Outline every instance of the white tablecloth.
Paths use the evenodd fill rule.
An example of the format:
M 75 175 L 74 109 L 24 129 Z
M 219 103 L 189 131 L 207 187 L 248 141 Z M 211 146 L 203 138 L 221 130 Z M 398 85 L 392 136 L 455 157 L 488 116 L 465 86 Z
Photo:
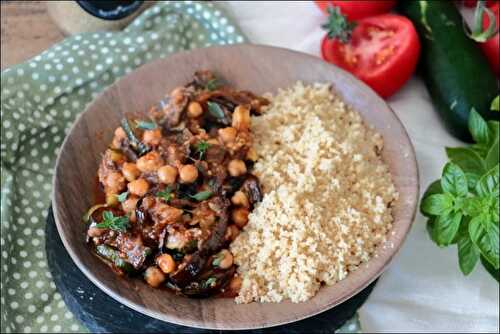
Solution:
M 499 285 L 479 264 L 475 271 L 467 277 L 463 276 L 459 269 L 456 247 L 438 248 L 427 236 L 424 217 L 418 214 L 411 231 L 397 256 L 379 281 L 373 293 L 360 311 L 360 319 L 364 332 L 414 332 L 433 331 L 456 332 L 499 332 Z M 319 26 L 326 18 L 311 1 L 298 2 L 232 2 L 223 4 L 239 24 L 243 31 L 253 43 L 279 46 L 309 53 L 318 56 L 320 41 L 324 33 Z M 428 184 L 438 178 L 447 159 L 444 150 L 444 146 L 460 146 L 460 142 L 449 135 L 443 127 L 433 107 L 423 82 L 418 78 L 413 78 L 403 89 L 388 101 L 407 129 L 416 151 L 420 175 L 421 195 Z

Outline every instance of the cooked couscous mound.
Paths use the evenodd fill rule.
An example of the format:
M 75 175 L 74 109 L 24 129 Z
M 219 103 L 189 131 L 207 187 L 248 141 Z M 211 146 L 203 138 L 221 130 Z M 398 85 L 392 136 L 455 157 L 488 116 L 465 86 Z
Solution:
M 306 86 L 298 82 L 294 87 L 279 92 L 263 116 L 254 118 L 252 123 L 259 159 L 255 166 L 255 172 L 263 184 L 264 198 L 249 216 L 249 223 L 230 247 L 243 280 L 242 287 L 235 302 L 244 303 L 253 301 L 266 302 L 278 302 L 288 298 L 294 302 L 304 301 L 314 296 L 322 282 L 331 285 L 344 278 L 360 264 L 367 261 L 373 256 L 377 246 L 383 242 L 392 225 L 391 203 L 398 197 L 388 169 L 379 155 L 383 145 L 382 137 L 363 123 L 359 114 L 351 109 L 332 93 L 328 85 L 318 84 Z

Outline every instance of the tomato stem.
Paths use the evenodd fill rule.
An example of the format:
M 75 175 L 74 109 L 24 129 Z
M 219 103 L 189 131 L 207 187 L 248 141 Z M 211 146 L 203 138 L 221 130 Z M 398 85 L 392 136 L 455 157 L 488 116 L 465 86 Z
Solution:
M 341 12 L 339 7 L 329 6 L 327 9 L 328 17 L 328 21 L 320 26 L 327 31 L 327 35 L 329 39 L 337 39 L 343 43 L 349 42 L 352 32 L 357 23 L 348 21 L 346 17 Z

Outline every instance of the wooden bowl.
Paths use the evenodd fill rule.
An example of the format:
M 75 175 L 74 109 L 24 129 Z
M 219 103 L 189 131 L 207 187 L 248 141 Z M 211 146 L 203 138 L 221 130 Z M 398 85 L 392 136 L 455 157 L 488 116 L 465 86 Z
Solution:
M 65 247 L 76 264 L 92 282 L 113 298 L 133 309 L 158 319 L 187 326 L 215 329 L 255 329 L 284 324 L 306 318 L 331 308 L 356 294 L 381 274 L 400 247 L 414 219 L 418 197 L 418 174 L 414 151 L 404 127 L 387 104 L 368 87 L 348 73 L 315 57 L 281 48 L 250 45 L 212 47 L 181 53 L 149 63 L 115 83 L 97 98 L 76 121 L 64 142 L 57 160 L 54 181 L 53 207 L 58 230 Z M 294 304 L 288 301 L 277 304 L 271 303 L 254 303 L 238 305 L 231 299 L 190 299 L 152 288 L 139 279 L 120 278 L 92 254 L 85 240 L 86 227 L 81 217 L 92 204 L 93 185 L 101 156 L 112 138 L 114 130 L 125 112 L 136 111 L 144 112 L 174 87 L 187 83 L 197 69 L 212 69 L 238 88 L 250 90 L 256 93 L 276 92 L 278 88 L 290 86 L 298 80 L 305 82 L 328 82 L 353 108 L 359 112 L 367 123 L 373 126 L 383 135 L 385 142 L 382 156 L 390 168 L 394 183 L 400 195 L 393 209 L 394 223 L 386 244 L 379 248 L 378 256 L 373 258 L 343 280 L 332 286 L 321 288 L 315 297 L 306 302 Z

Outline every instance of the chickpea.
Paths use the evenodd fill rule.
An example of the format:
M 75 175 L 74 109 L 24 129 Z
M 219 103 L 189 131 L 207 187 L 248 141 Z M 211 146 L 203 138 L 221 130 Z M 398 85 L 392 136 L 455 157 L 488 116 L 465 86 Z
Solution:
M 114 133 L 114 137 L 112 143 L 112 147 L 115 148 L 120 148 L 121 144 L 121 141 L 127 137 L 126 133 L 125 132 L 122 127 L 118 127 L 115 131 Z
M 246 173 L 247 171 L 245 163 L 241 160 L 237 159 L 232 159 L 229 163 L 227 168 L 229 172 L 230 176 L 237 177 Z
M 256 150 L 252 147 L 247 151 L 246 157 L 248 160 L 255 161 L 259 158 L 258 157 Z
M 190 102 L 188 106 L 187 113 L 188 117 L 192 118 L 196 118 L 200 116 L 203 112 L 202 105 L 201 107 L 200 103 L 193 101 L 194 102 Z
M 160 167 L 157 172 L 160 181 L 165 184 L 171 184 L 175 183 L 177 176 L 178 173 L 177 168 L 167 165 Z
M 183 165 L 179 170 L 179 174 L 181 182 L 186 183 L 191 183 L 195 181 L 198 177 L 198 171 L 196 167 L 192 164 L 186 164 L 188 165 Z
M 136 208 L 137 203 L 139 199 L 139 198 L 135 196 L 131 196 L 123 202 L 122 203 L 122 208 L 124 212 L 128 213 L 133 212 Z
M 168 274 L 176 270 L 176 264 L 174 260 L 171 255 L 167 254 L 163 254 L 159 256 L 156 259 L 157 264 L 163 272 L 163 273 Z
M 136 163 L 138 169 L 142 172 L 154 172 L 158 170 L 163 164 L 164 166 L 164 162 L 159 153 L 155 151 L 146 154 L 138 159 Z
M 237 208 L 232 211 L 232 219 L 235 224 L 240 228 L 243 228 L 248 222 L 248 220 L 249 210 L 245 208 Z
M 136 195 L 140 197 L 144 196 L 148 191 L 149 190 L 149 186 L 148 182 L 144 179 L 141 178 L 131 182 L 128 185 L 128 189 L 131 194 Z
M 224 238 L 226 241 L 230 241 L 230 242 L 234 241 L 239 234 L 240 232 L 239 228 L 236 225 L 232 224 L 227 227 Z
M 238 293 L 241 288 L 242 284 L 242 280 L 241 277 L 237 276 L 234 276 L 231 280 L 229 284 L 229 288 L 232 292 L 237 293 Z
M 234 205 L 241 206 L 247 208 L 250 206 L 249 203 L 247 196 L 242 191 L 238 191 L 232 196 L 231 201 Z
M 133 223 L 136 223 L 137 219 L 137 217 L 135 211 L 135 210 L 131 212 L 130 211 L 129 217 L 129 221 Z
M 116 194 L 111 193 L 107 193 L 106 196 L 106 204 L 109 206 L 114 206 L 118 204 L 118 199 Z
M 95 227 L 90 227 L 87 232 L 87 235 L 90 237 L 98 237 L 102 235 L 103 233 L 107 232 L 106 229 Z
M 109 150 L 109 156 L 111 160 L 112 161 L 117 164 L 120 164 L 124 162 L 125 160 L 125 159 L 124 155 L 120 153 L 113 150 Z
M 233 256 L 230 251 L 226 250 L 228 249 L 222 249 L 216 256 L 213 262 L 211 263 L 216 263 L 214 265 L 222 269 L 226 269 L 230 268 L 233 264 Z
M 135 180 L 139 177 L 140 173 L 140 172 L 135 163 L 124 163 L 122 167 L 122 172 L 126 180 L 130 182 Z
M 247 106 L 242 105 L 238 105 L 235 109 L 233 113 L 232 126 L 238 130 L 248 130 L 250 126 L 251 119 L 250 118 L 250 111 Z
M 117 172 L 112 172 L 107 175 L 107 176 L 105 180 L 105 184 L 104 185 L 106 189 L 106 193 L 112 193 L 116 194 L 117 193 L 125 187 L 125 179 L 122 174 L 123 173 Z
M 159 144 L 162 138 L 161 128 L 155 128 L 157 129 L 149 130 L 145 130 L 143 134 L 143 142 L 146 144 L 154 146 L 160 145 Z
M 155 288 L 160 286 L 160 284 L 164 282 L 166 278 L 164 274 L 159 268 L 155 266 L 152 266 L 147 268 L 144 274 L 144 277 L 146 281 L 150 286 L 155 287 Z
M 143 209 L 148 210 L 152 208 L 156 203 L 156 201 L 155 197 L 151 196 L 147 196 L 143 198 L 142 205 L 141 205 Z
M 235 138 L 236 140 L 237 131 L 235 128 L 231 127 L 227 127 L 218 130 L 218 134 L 222 141 L 226 143 L 234 142 Z

